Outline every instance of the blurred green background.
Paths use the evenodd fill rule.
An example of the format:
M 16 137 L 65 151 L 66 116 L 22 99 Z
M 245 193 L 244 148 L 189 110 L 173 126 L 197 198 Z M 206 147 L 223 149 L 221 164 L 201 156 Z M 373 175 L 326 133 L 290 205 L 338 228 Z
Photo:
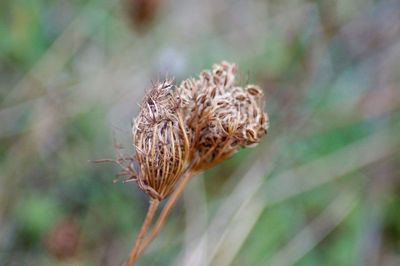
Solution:
M 159 236 L 139 260 L 137 265 L 400 265 L 400 0 L 355 0 L 207 1 L 149 0 L 99 1 L 1 0 L 0 5 L 0 265 L 121 265 L 126 258 L 144 217 L 147 206 L 147 197 L 132 184 L 111 183 L 119 168 L 108 164 L 94 165 L 87 160 L 115 157 L 114 139 L 125 147 L 123 153 L 131 153 L 130 121 L 138 112 L 138 104 L 150 82 L 171 74 L 178 82 L 224 59 L 239 65 L 239 84 L 257 83 L 265 90 L 271 123 L 268 136 L 256 148 L 243 150 L 221 165 L 193 179 Z

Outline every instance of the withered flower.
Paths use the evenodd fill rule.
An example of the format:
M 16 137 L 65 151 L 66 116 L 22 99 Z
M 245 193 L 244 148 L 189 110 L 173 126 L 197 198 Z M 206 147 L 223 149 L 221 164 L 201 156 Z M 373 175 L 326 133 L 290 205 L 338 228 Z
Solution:
M 257 144 L 263 136 L 267 133 L 268 123 L 268 116 L 263 112 L 264 102 L 263 93 L 257 85 L 249 85 L 243 88 L 234 84 L 237 71 L 236 65 L 225 62 L 213 66 L 212 71 L 203 71 L 198 79 L 190 79 L 183 81 L 178 89 L 182 98 L 185 102 L 185 122 L 188 127 L 192 150 L 192 154 L 191 159 L 196 162 L 193 167 L 196 171 L 201 171 L 211 167 L 226 159 L 241 148 Z
M 264 105 L 264 96 L 262 91 L 257 85 L 249 85 L 242 87 L 234 84 L 237 71 L 236 65 L 225 62 L 213 65 L 212 71 L 203 71 L 197 79 L 192 78 L 183 81 L 176 89 L 173 85 L 171 79 L 156 83 L 146 94 L 140 106 L 140 113 L 133 123 L 132 133 L 135 150 L 135 155 L 129 158 L 127 167 L 125 159 L 116 161 L 124 167 L 122 174 L 128 175 L 130 180 L 136 181 L 138 185 L 150 198 L 150 206 L 143 224 L 126 265 L 132 265 L 138 256 L 157 234 L 166 218 L 188 182 L 192 176 L 213 166 L 228 158 L 243 147 L 255 146 L 267 132 L 268 126 L 268 115 L 263 111 Z M 155 214 L 159 202 L 171 194 L 171 196 L 161 212 L 152 230 L 147 234 L 148 229 Z
M 170 194 L 177 181 L 181 176 L 184 170 L 188 160 L 189 150 L 189 142 L 181 113 L 182 105 L 179 94 L 173 89 L 172 80 L 167 80 L 163 82 L 155 84 L 147 93 L 140 106 L 141 110 L 138 116 L 134 121 L 132 131 L 133 141 L 136 153 L 134 158 L 137 164 L 137 183 L 140 188 L 152 198 L 161 200 Z

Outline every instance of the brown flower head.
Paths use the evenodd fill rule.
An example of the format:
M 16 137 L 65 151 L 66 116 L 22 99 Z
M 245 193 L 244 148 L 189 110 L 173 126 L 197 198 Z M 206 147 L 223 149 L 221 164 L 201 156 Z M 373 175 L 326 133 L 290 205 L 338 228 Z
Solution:
M 179 178 L 185 169 L 187 163 L 189 152 L 189 142 L 182 117 L 182 102 L 179 95 L 172 85 L 172 80 L 168 79 L 162 83 L 157 83 L 147 92 L 141 104 L 141 110 L 138 116 L 134 121 L 132 129 L 133 141 L 136 152 L 133 163 L 137 164 L 136 170 L 137 180 L 139 187 L 151 197 L 161 200 L 170 194 Z
M 242 87 L 234 84 L 237 71 L 236 65 L 223 62 L 212 66 L 212 71 L 203 71 L 197 79 L 188 79 L 183 81 L 179 87 L 174 88 L 170 79 L 155 84 L 146 94 L 140 106 L 140 113 L 133 123 L 132 130 L 133 141 L 135 149 L 135 155 L 127 160 L 123 157 L 115 161 L 124 168 L 119 175 L 127 175 L 129 180 L 134 180 L 142 190 L 150 196 L 150 205 L 144 221 L 130 254 L 126 265 L 132 265 L 136 260 L 138 256 L 157 234 L 171 209 L 192 176 L 213 166 L 226 159 L 243 147 L 254 146 L 267 133 L 268 125 L 268 115 L 263 112 L 264 98 L 262 90 L 257 85 L 249 85 Z M 174 193 L 163 208 L 153 228 L 146 239 L 144 239 L 160 201 L 167 197 L 172 192 Z
M 213 65 L 212 71 L 203 71 L 197 79 L 188 79 L 183 81 L 179 87 L 174 88 L 170 79 L 155 84 L 146 94 L 140 106 L 140 113 L 134 121 L 132 129 L 134 147 L 136 152 L 124 169 L 130 175 L 130 179 L 137 181 L 139 187 L 151 197 L 159 200 L 163 199 L 169 195 L 184 172 L 189 171 L 194 173 L 205 170 L 226 159 L 243 147 L 256 145 L 267 132 L 268 124 L 268 115 L 263 112 L 264 98 L 262 90 L 257 85 L 249 85 L 242 87 L 235 85 L 236 65 L 225 62 Z
M 197 171 L 204 170 L 213 166 L 229 157 L 241 148 L 256 144 L 267 133 L 268 123 L 268 118 L 267 114 L 263 112 L 263 105 L 264 99 L 263 94 L 259 87 L 254 85 L 249 85 L 244 88 L 234 85 L 237 68 L 235 64 L 225 62 L 213 66 L 212 71 L 203 71 L 198 79 L 190 79 L 183 81 L 178 89 L 185 107 L 185 121 L 190 139 L 192 151 L 190 159 L 196 161 L 193 168 Z

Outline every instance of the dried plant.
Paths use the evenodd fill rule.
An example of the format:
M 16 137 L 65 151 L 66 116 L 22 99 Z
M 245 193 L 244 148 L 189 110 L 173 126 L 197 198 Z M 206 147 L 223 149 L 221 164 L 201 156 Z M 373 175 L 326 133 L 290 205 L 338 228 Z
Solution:
M 172 89 L 172 80 L 167 80 L 162 83 L 155 84 L 153 88 L 148 91 L 141 104 L 141 110 L 138 117 L 134 120 L 132 131 L 133 141 L 136 153 L 133 163 L 137 163 L 136 181 L 139 187 L 152 198 L 159 200 L 163 199 L 170 194 L 179 178 L 183 174 L 189 158 L 189 142 L 182 116 L 182 103 L 178 92 Z
M 174 87 L 171 79 L 156 83 L 146 94 L 140 106 L 140 113 L 133 123 L 132 132 L 135 151 L 134 157 L 120 158 L 116 161 L 124 168 L 120 175 L 127 175 L 129 180 L 136 181 L 140 189 L 144 191 L 150 198 L 150 205 L 144 222 L 138 234 L 137 238 L 126 265 L 133 265 L 139 255 L 149 244 L 161 228 L 167 216 L 192 176 L 209 168 L 228 158 L 243 147 L 255 146 L 267 132 L 268 124 L 267 114 L 263 111 L 264 103 L 263 91 L 256 85 L 248 85 L 244 88 L 235 85 L 236 65 L 224 62 L 213 66 L 212 71 L 203 71 L 197 79 L 186 79 L 178 87 Z M 158 207 L 159 202 L 170 195 L 169 199 L 150 232 L 148 230 Z
M 244 89 L 238 86 L 234 86 L 235 77 L 237 70 L 236 65 L 223 62 L 213 66 L 212 72 L 207 71 L 203 71 L 198 79 L 189 79 L 182 82 L 178 89 L 184 102 L 185 114 L 185 124 L 187 127 L 191 142 L 192 160 L 196 162 L 192 169 L 199 171 L 207 169 L 224 160 L 236 152 L 242 147 L 250 146 L 257 143 L 267 133 L 268 120 L 267 116 L 263 111 L 263 94 L 259 87 L 254 85 L 249 85 Z

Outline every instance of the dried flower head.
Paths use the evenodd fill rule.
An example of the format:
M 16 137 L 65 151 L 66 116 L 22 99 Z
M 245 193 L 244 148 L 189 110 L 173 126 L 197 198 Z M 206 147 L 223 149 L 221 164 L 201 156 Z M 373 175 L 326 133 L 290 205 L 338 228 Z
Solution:
M 133 141 L 136 153 L 130 161 L 130 165 L 125 168 L 125 173 L 129 173 L 143 191 L 153 198 L 161 200 L 168 196 L 173 190 L 175 185 L 184 172 L 199 172 L 207 169 L 226 159 L 243 147 L 255 146 L 267 132 L 268 124 L 268 115 L 263 111 L 264 103 L 264 96 L 262 91 L 257 85 L 247 85 L 245 88 L 235 85 L 235 78 L 237 71 L 236 65 L 225 62 L 213 65 L 211 71 L 203 71 L 197 79 L 188 79 L 183 81 L 179 87 L 174 88 L 171 79 L 156 83 L 146 94 L 140 106 L 140 113 L 134 121 L 132 129 Z
M 136 164 L 136 176 L 139 187 L 151 197 L 161 200 L 170 194 L 177 181 L 182 174 L 187 163 L 189 152 L 189 144 L 181 112 L 182 104 L 177 91 L 173 89 L 172 80 L 167 80 L 162 83 L 157 83 L 148 91 L 141 104 L 141 110 L 138 116 L 134 121 L 132 129 L 133 139 L 136 152 L 133 162 Z
M 237 68 L 235 64 L 231 64 L 223 61 L 222 63 L 213 65 L 212 71 L 203 71 L 200 75 L 198 79 L 189 79 L 182 82 L 178 89 L 184 104 L 185 112 L 185 122 L 190 137 L 192 150 L 191 159 L 195 161 L 194 169 L 198 171 L 207 169 L 224 160 L 233 154 L 241 148 L 257 144 L 263 136 L 267 133 L 268 123 L 268 117 L 263 111 L 263 104 L 264 98 L 261 89 L 257 86 L 253 85 L 249 85 L 244 88 L 234 85 Z
M 264 103 L 264 96 L 262 91 L 257 85 L 249 85 L 242 87 L 234 84 L 237 71 L 236 65 L 225 62 L 213 65 L 212 71 L 203 71 L 197 79 L 186 79 L 176 89 L 172 84 L 172 80 L 167 79 L 163 82 L 156 83 L 146 94 L 140 106 L 140 113 L 133 123 L 132 131 L 135 155 L 127 159 L 119 158 L 116 162 L 123 167 L 122 175 L 128 175 L 130 180 L 136 181 L 139 187 L 151 198 L 148 211 L 126 265 L 132 265 L 138 256 L 157 234 L 175 202 L 192 176 L 213 166 L 226 159 L 243 147 L 255 146 L 267 132 L 268 126 L 268 115 L 263 111 Z M 146 238 L 146 234 L 158 207 L 159 202 L 173 193 L 161 212 L 157 221 Z

